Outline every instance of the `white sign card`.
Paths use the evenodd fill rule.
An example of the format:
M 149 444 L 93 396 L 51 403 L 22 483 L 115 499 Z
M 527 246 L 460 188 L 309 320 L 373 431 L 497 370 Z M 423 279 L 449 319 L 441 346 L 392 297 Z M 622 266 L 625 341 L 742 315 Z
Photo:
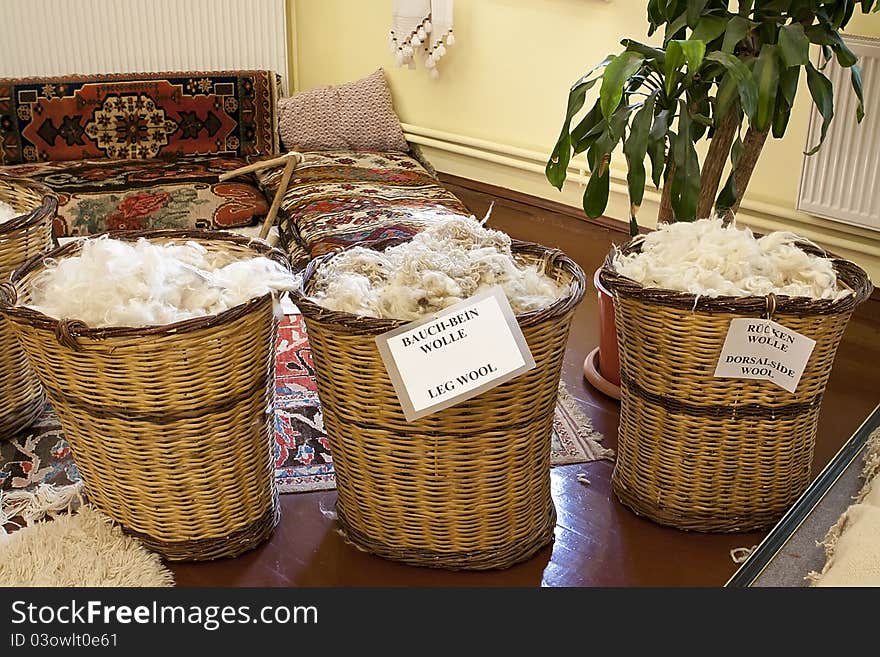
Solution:
M 732 320 L 714 373 L 714 377 L 757 379 L 771 381 L 788 391 L 794 393 L 815 345 L 814 340 L 770 320 L 740 318 Z
M 535 362 L 502 288 L 496 286 L 427 318 L 418 320 L 378 336 L 375 340 L 408 422 L 415 420 L 480 394 L 535 367 Z

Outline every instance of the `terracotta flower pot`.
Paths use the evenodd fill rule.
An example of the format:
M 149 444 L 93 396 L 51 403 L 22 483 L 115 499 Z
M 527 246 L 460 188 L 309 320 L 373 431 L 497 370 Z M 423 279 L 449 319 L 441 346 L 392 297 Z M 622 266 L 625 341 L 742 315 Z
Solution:
M 620 396 L 620 372 L 617 333 L 615 324 L 613 295 L 601 284 L 599 278 L 601 268 L 596 270 L 593 280 L 598 296 L 599 344 L 587 357 L 584 364 L 584 375 L 593 386 L 605 394 L 619 400 Z

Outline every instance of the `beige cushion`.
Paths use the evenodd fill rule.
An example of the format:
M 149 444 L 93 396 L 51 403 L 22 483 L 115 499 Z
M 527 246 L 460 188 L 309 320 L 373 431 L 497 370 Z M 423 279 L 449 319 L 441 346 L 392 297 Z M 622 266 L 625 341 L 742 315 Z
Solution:
M 286 150 L 317 151 L 339 150 L 409 151 L 398 117 L 394 110 L 390 91 L 381 68 L 369 76 L 357 81 L 336 86 L 326 86 L 299 93 L 291 97 L 280 99 L 278 105 L 280 137 Z

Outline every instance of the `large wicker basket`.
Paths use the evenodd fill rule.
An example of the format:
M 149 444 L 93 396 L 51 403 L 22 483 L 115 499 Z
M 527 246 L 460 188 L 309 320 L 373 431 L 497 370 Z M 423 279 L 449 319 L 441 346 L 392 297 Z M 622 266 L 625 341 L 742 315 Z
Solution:
M 331 446 L 338 487 L 337 516 L 348 539 L 359 548 L 387 558 L 415 565 L 459 569 L 503 568 L 528 558 L 552 540 L 555 522 L 549 479 L 551 433 L 561 366 L 573 312 L 583 296 L 586 283 L 582 269 L 561 252 L 532 244 L 514 243 L 514 253 L 523 262 L 541 264 L 548 275 L 568 286 L 565 295 L 543 310 L 520 314 L 517 318 L 538 367 L 480 395 L 413 422 L 407 422 L 377 348 L 375 337 L 407 322 L 369 318 L 324 309 L 308 299 L 313 272 L 335 254 L 313 260 L 304 272 L 303 289 L 293 297 L 304 315 L 318 380 L 318 389 Z
M 277 326 L 271 294 L 257 298 L 216 315 L 156 327 L 89 329 L 79 322 L 58 321 L 26 307 L 30 280 L 44 268 L 44 261 L 78 254 L 82 244 L 76 241 L 26 263 L 13 274 L 13 287 L 0 288 L 0 312 L 6 316 L 42 383 L 57 414 L 83 480 L 88 500 L 169 560 L 204 560 L 233 556 L 253 548 L 269 537 L 280 517 L 274 475 L 270 408 L 273 394 L 274 348 Z M 217 232 L 159 231 L 110 234 L 117 239 L 134 240 L 143 237 L 162 243 L 196 240 L 210 251 L 245 257 L 265 255 L 289 266 L 283 253 L 240 236 Z
M 0 174 L 0 201 L 7 203 L 22 215 L 0 224 L 0 282 L 7 281 L 14 270 L 32 257 L 53 248 L 52 225 L 57 209 L 57 198 L 49 188 L 30 180 L 12 177 Z M 31 424 L 42 411 L 45 401 L 43 389 L 28 364 L 24 353 L 20 348 L 9 325 L 0 317 L 0 432 L 0 441 L 8 438 Z
M 812 457 L 821 402 L 840 340 L 854 308 L 871 294 L 872 286 L 865 272 L 849 261 L 833 259 L 839 279 L 854 293 L 838 301 L 785 297 L 699 297 L 674 291 L 649 289 L 614 272 L 611 254 L 600 272 L 602 284 L 613 291 L 620 352 L 622 397 L 617 459 L 611 482 L 619 499 L 632 510 L 657 522 L 682 529 L 711 532 L 731 532 L 763 529 L 775 523 L 810 482 Z M 769 381 L 713 377 L 731 320 L 744 317 L 769 318 L 817 341 L 795 393 L 790 393 Z M 639 250 L 641 237 L 623 247 L 624 254 Z M 818 253 L 813 247 L 802 245 L 805 250 Z

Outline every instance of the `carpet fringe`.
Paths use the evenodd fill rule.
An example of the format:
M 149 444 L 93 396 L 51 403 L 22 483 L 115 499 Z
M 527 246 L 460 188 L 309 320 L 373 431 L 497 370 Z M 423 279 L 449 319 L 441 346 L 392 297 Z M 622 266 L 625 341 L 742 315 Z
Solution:
M 17 490 L 9 492 L 0 492 L 0 534 L 8 534 L 4 525 L 11 524 L 19 527 L 30 526 L 48 516 L 53 518 L 62 513 L 68 513 L 82 506 L 83 502 L 82 494 L 83 490 L 82 481 L 73 484 L 62 486 L 57 486 L 50 484 L 41 484 L 33 490 Z M 22 518 L 24 525 L 15 521 L 16 518 Z
M 557 401 L 576 422 L 576 431 L 579 438 L 593 448 L 599 459 L 614 460 L 615 452 L 611 449 L 604 447 L 600 443 L 603 439 L 603 435 L 593 429 L 591 420 L 582 410 L 563 382 L 559 382 Z

